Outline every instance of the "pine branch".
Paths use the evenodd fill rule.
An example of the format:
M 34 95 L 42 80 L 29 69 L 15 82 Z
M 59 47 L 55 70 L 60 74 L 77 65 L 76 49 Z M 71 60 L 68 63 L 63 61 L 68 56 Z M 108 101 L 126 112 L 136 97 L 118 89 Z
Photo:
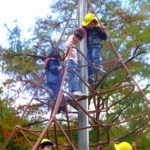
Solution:
M 117 113 L 117 115 L 113 121 L 112 119 L 112 123 L 113 123 L 117 120 L 124 110 L 128 108 L 135 100 L 134 98 L 134 100 L 130 102 L 127 106 L 122 109 L 121 109 L 119 113 Z
M 47 58 L 45 56 L 41 56 L 32 54 L 25 54 L 26 55 L 30 57 L 37 58 L 43 60 Z M 23 56 L 24 54 L 15 54 L 9 57 L 12 58 L 16 56 Z
M 44 119 L 46 120 L 37 121 L 29 123 L 23 126 L 23 127 L 27 127 L 37 124 L 42 123 L 48 121 L 48 119 Z

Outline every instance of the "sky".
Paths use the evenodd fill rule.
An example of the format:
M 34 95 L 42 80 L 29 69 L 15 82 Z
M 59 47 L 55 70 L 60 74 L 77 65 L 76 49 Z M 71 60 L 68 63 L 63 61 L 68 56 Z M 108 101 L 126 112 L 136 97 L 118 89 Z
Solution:
M 25 38 L 29 36 L 29 32 L 28 31 L 29 29 L 34 27 L 35 23 L 37 17 L 46 17 L 47 15 L 51 15 L 50 12 L 49 6 L 50 4 L 53 0 L 0 0 L 0 45 L 5 48 L 8 48 L 9 46 L 7 42 L 7 37 L 6 39 L 7 32 L 6 28 L 4 26 L 6 23 L 11 30 L 13 28 L 15 24 L 14 21 L 17 20 L 17 23 L 23 32 L 23 35 Z M 7 79 L 9 77 L 6 75 L 1 73 L 0 75 L 1 77 L 0 81 L 0 85 L 1 87 L 1 83 Z M 28 102 L 22 98 L 22 105 L 23 103 L 25 104 Z M 19 86 L 18 83 L 17 86 Z
M 2 45 L 2 47 L 8 47 L 8 46 L 6 38 L 7 33 L 6 27 L 5 29 L 4 24 L 7 24 L 9 28 L 13 28 L 13 25 L 15 25 L 14 21 L 17 19 L 18 24 L 20 28 L 24 31 L 24 36 L 27 36 L 28 32 L 27 31 L 34 26 L 35 21 L 37 17 L 45 17 L 48 15 L 50 15 L 50 11 L 49 7 L 50 3 L 54 0 L 0 0 L 0 38 L 0 45 Z
M 28 37 L 29 34 L 28 29 L 33 28 L 36 18 L 37 17 L 45 17 L 48 15 L 52 15 L 50 12 L 49 6 L 51 2 L 55 1 L 53 0 L 0 0 L 0 39 L 0 45 L 2 45 L 2 47 L 8 48 L 9 46 L 6 39 L 7 31 L 5 27 L 4 26 L 6 23 L 11 30 L 15 24 L 14 22 L 17 18 L 17 23 L 22 30 L 23 32 L 24 37 Z M 127 0 L 122 3 L 124 3 L 123 6 L 127 6 L 124 4 L 127 4 L 128 0 Z

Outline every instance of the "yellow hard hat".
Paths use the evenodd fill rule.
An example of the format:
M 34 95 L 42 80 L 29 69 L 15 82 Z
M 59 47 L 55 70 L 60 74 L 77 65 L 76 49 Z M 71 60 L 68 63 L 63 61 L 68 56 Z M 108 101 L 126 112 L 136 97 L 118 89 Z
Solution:
M 118 150 L 133 150 L 131 145 L 129 143 L 125 142 L 122 142 L 118 144 L 113 144 L 115 145 L 115 149 Z
M 87 26 L 88 24 L 94 20 L 97 22 L 96 25 L 96 26 L 100 26 L 99 22 L 98 24 L 98 19 L 97 18 L 94 14 L 90 13 L 89 13 L 85 15 L 84 20 L 82 23 L 82 26 Z
M 40 145 L 43 146 L 49 145 L 52 146 L 54 145 L 54 143 L 47 139 L 44 139 L 42 140 Z

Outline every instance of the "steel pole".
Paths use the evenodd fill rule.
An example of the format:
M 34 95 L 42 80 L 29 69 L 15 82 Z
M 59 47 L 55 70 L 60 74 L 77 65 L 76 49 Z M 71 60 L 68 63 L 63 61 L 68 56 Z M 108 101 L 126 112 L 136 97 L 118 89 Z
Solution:
M 78 150 L 89 150 L 89 130 L 87 129 L 82 129 L 84 130 L 79 130 L 78 133 Z M 84 17 L 87 12 L 87 0 L 80 0 L 79 3 L 79 25 L 81 28 L 81 24 L 84 19 Z M 88 117 L 80 108 L 78 111 L 78 125 L 79 129 L 80 127 L 84 127 L 88 126 Z M 87 51 L 86 44 L 86 39 L 84 39 L 80 44 L 80 49 L 82 53 L 86 56 Z M 87 82 L 87 67 L 83 67 L 81 70 L 81 75 Z M 88 99 L 86 99 L 80 102 L 80 103 L 85 110 L 88 111 Z M 86 86 L 82 83 L 81 84 L 81 91 L 87 94 L 88 94 L 88 90 Z M 81 57 L 81 65 L 83 65 L 87 63 L 83 57 Z

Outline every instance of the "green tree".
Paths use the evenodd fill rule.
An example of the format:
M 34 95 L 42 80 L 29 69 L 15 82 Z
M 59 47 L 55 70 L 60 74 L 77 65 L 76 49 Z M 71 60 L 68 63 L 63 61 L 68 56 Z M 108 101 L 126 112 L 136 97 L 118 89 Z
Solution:
M 150 86 L 149 81 L 150 77 L 149 72 L 150 68 L 149 51 L 150 47 L 149 42 L 150 35 L 149 16 L 149 9 L 148 0 L 140 1 L 130 0 L 126 7 L 122 5 L 121 1 L 117 0 L 112 1 L 108 0 L 93 0 L 88 6 L 89 12 L 93 12 L 92 7 L 103 24 L 106 24 L 109 36 L 120 54 L 123 58 L 125 63 L 135 80 L 140 80 L 141 86 L 147 97 L 150 90 Z M 1 66 L 4 72 L 10 74 L 13 78 L 6 81 L 6 85 L 12 84 L 15 82 L 21 82 L 23 86 L 20 88 L 32 93 L 35 87 L 39 84 L 40 79 L 37 75 L 43 73 L 43 64 L 40 58 L 45 58 L 53 46 L 57 46 L 61 34 L 67 22 L 69 22 L 62 38 L 59 43 L 59 48 L 64 49 L 64 43 L 70 33 L 72 33 L 75 25 L 78 25 L 76 18 L 77 8 L 76 1 L 55 0 L 50 7 L 53 15 L 43 18 L 37 20 L 33 33 L 33 38 L 21 44 L 21 48 L 19 47 L 18 51 L 12 46 L 7 50 L 3 50 L 3 56 L 0 60 L 5 64 Z M 102 98 L 97 96 L 97 109 L 99 105 L 104 108 L 109 107 L 109 111 L 105 113 L 95 116 L 104 124 L 113 124 L 133 117 L 142 113 L 148 112 L 149 107 L 140 92 L 136 89 L 127 97 L 125 97 L 131 90 L 133 86 L 128 86 L 125 88 L 121 88 L 111 92 L 102 95 Z M 121 64 L 117 62 L 110 65 L 104 64 L 104 68 L 109 74 L 104 78 L 105 80 L 100 81 L 95 88 L 98 91 L 103 91 L 120 86 L 131 85 L 133 82 Z M 145 115 L 123 124 L 107 127 L 111 140 L 126 141 L 131 142 L 135 140 L 141 128 L 125 137 L 122 137 L 141 125 L 143 123 L 147 121 L 149 116 Z M 110 46 L 108 40 L 104 44 L 101 54 L 102 60 L 104 62 L 110 60 L 117 59 L 115 54 Z M 138 150 L 147 150 L 148 145 L 150 144 L 149 139 L 149 124 L 142 134 L 137 144 Z M 90 143 L 95 143 L 97 140 L 97 133 L 98 129 L 96 127 L 90 131 Z M 101 131 L 102 140 L 106 140 L 106 133 L 102 128 Z M 123 97 L 126 98 L 115 105 L 113 104 Z M 71 18 L 70 15 L 74 8 L 75 9 Z
M 4 142 L 8 137 L 11 131 L 17 123 L 19 116 L 17 114 L 17 110 L 12 107 L 12 105 L 14 102 L 14 100 L 12 99 L 1 99 L 0 97 L 0 148 Z M 27 150 L 28 148 L 28 144 L 24 142 L 24 140 L 22 136 L 21 138 L 19 134 L 17 134 L 14 138 L 9 144 L 8 146 L 8 150 L 16 149 L 17 150 Z M 27 121 L 24 119 L 22 123 L 22 125 L 25 124 L 27 124 Z M 0 95 L 4 94 L 3 93 L 2 88 L 0 88 Z

